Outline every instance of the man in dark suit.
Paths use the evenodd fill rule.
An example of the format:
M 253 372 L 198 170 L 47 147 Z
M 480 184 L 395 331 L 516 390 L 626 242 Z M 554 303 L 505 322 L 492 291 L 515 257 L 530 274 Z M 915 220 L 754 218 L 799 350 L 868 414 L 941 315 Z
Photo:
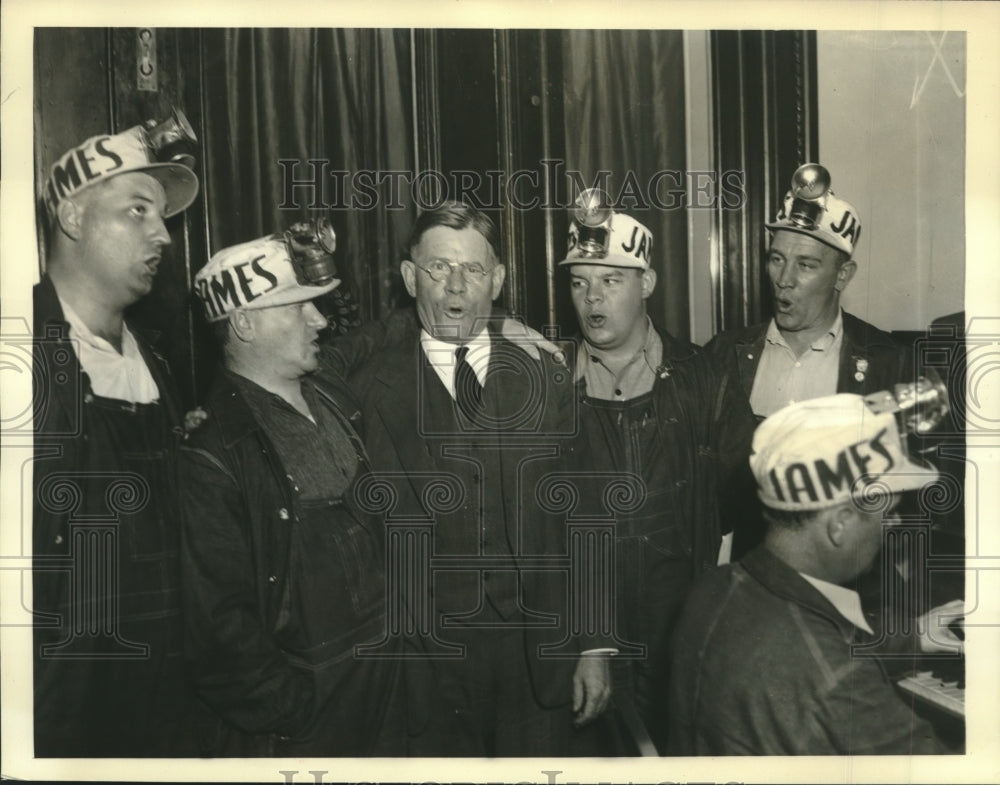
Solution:
M 490 323 L 492 304 L 505 283 L 496 227 L 490 218 L 465 204 L 451 203 L 423 214 L 414 225 L 401 271 L 408 291 L 416 300 L 416 313 L 402 312 L 387 320 L 382 348 L 351 379 L 363 406 L 367 446 L 377 475 L 394 479 L 395 503 L 389 517 L 434 523 L 429 547 L 436 564 L 425 594 L 417 588 L 405 598 L 427 631 L 406 668 L 411 755 L 561 755 L 570 753 L 574 723 L 583 726 L 605 709 L 609 696 L 608 640 L 598 635 L 571 635 L 567 628 L 567 580 L 554 561 L 567 553 L 567 528 L 546 499 L 542 483 L 547 473 L 573 470 L 575 456 L 576 411 L 572 375 L 548 353 L 532 354 L 503 337 Z M 451 489 L 450 500 L 433 491 L 443 487 Z

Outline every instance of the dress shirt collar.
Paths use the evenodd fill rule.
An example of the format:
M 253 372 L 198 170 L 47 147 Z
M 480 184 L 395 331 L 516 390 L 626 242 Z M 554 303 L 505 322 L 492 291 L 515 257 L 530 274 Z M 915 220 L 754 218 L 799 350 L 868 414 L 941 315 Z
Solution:
M 834 322 L 827 332 L 817 338 L 809 347 L 812 351 L 825 351 L 833 347 L 843 333 L 843 311 L 839 308 Z M 781 334 L 774 318 L 772 318 L 768 326 L 765 337 L 768 343 L 791 349 Z
M 437 339 L 422 329 L 420 336 L 421 347 L 429 363 L 434 369 L 451 396 L 455 398 L 454 378 L 455 380 L 456 351 L 462 344 L 450 343 Z M 488 329 L 484 329 L 465 345 L 470 349 L 465 359 L 472 368 L 481 385 L 485 385 L 490 358 L 492 341 Z
M 869 633 L 874 634 L 866 620 L 863 612 L 859 596 L 856 591 L 814 577 L 800 572 L 801 576 L 818 590 L 834 607 L 841 615 L 856 627 Z
M 660 361 L 662 353 L 662 343 L 659 339 L 653 326 L 650 318 L 647 314 L 646 321 L 646 331 L 643 344 L 626 364 L 630 364 L 641 356 L 649 370 L 654 372 Z M 608 368 L 608 358 L 612 353 L 591 345 L 584 342 L 585 355 L 598 360 Z
M 647 328 L 643 344 L 616 375 L 606 363 L 610 353 L 583 341 L 578 355 L 575 380 L 587 379 L 587 394 L 593 397 L 611 400 L 629 400 L 649 391 L 654 385 L 658 369 L 663 359 L 663 343 L 650 318 L 646 316 Z

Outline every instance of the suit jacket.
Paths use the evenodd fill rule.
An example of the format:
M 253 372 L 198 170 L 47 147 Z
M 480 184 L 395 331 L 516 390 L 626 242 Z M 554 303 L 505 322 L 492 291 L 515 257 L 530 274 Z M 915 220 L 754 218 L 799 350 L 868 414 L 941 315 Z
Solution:
M 489 374 L 484 390 L 485 409 L 494 426 L 468 429 L 434 408 L 452 404 L 450 396 L 419 348 L 420 327 L 413 311 L 399 311 L 382 324 L 382 347 L 350 380 L 363 407 L 367 446 L 375 474 L 394 475 L 395 504 L 387 513 L 390 525 L 393 517 L 414 516 L 437 520 L 433 546 L 435 556 L 474 557 L 477 550 L 474 533 L 502 508 L 503 543 L 485 542 L 482 551 L 495 563 L 510 565 L 491 574 L 485 593 L 492 592 L 492 581 L 516 579 L 522 612 L 545 626 L 529 628 L 525 636 L 525 651 L 539 704 L 553 706 L 569 703 L 576 651 L 609 645 L 609 639 L 596 635 L 573 639 L 567 632 L 567 578 L 557 569 L 524 570 L 528 560 L 547 557 L 564 560 L 568 551 L 566 518 L 570 511 L 554 512 L 540 504 L 549 472 L 574 472 L 582 465 L 576 425 L 577 401 L 571 372 L 545 353 L 538 359 L 493 332 Z M 438 635 L 447 641 L 447 628 L 437 625 L 440 613 L 474 614 L 481 601 L 482 580 L 471 560 L 466 571 L 442 571 L 434 577 L 432 610 Z M 570 641 L 562 658 L 538 656 L 539 644 L 557 644 Z M 433 493 L 434 477 L 450 482 L 451 491 L 442 495 Z M 449 507 L 448 493 L 457 493 L 457 507 Z M 576 483 L 578 496 L 585 496 L 582 476 Z M 504 616 L 503 594 L 496 607 Z
M 837 393 L 851 393 L 865 395 L 889 388 L 896 383 L 911 381 L 913 363 L 909 353 L 888 334 L 844 311 L 843 316 L 843 336 L 838 373 Z M 739 381 L 749 400 L 764 345 L 769 321 L 756 325 L 724 331 L 718 334 L 706 345 L 706 349 L 729 368 L 735 367 Z

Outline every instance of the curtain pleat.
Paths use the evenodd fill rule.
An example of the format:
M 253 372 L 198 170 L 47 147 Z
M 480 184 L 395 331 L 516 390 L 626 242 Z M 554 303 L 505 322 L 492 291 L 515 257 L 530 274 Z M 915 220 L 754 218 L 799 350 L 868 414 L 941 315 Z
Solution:
M 626 199 L 621 209 L 648 226 L 654 235 L 653 266 L 658 274 L 658 282 L 648 306 L 654 321 L 679 336 L 689 337 L 687 222 L 682 199 L 674 209 L 662 209 L 651 202 L 650 181 L 659 170 L 678 171 L 683 189 L 686 166 L 683 33 L 674 31 L 569 30 L 562 34 L 566 169 L 579 171 L 588 187 L 602 170 L 612 172 L 607 182 L 612 199 L 635 184 L 642 196 L 634 201 Z M 674 178 L 661 180 L 657 195 L 665 204 Z
M 409 37 L 407 31 L 350 29 L 211 29 L 203 37 L 207 179 L 206 190 L 212 252 L 286 227 L 297 220 L 326 214 L 331 217 L 338 236 L 337 260 L 343 280 L 341 295 L 358 298 L 361 319 L 377 318 L 394 305 L 402 290 L 398 278 L 399 252 L 414 216 L 408 197 L 399 199 L 400 207 L 391 207 L 389 190 L 385 186 L 370 206 L 352 204 L 352 198 L 363 197 L 352 184 L 360 171 L 369 170 L 374 181 L 382 171 L 412 171 L 412 120 L 410 113 Z M 335 208 L 330 212 L 310 208 L 311 190 L 299 187 L 294 193 L 295 208 L 282 210 L 287 176 L 278 159 L 290 159 L 299 163 L 287 172 L 299 181 L 312 179 L 308 160 L 323 161 L 325 189 L 317 200 Z M 346 172 L 338 177 L 347 184 L 337 188 L 332 172 Z
M 310 179 L 309 159 L 319 159 L 325 164 L 326 201 L 339 204 L 332 214 L 345 290 L 358 298 L 361 319 L 376 318 L 406 298 L 397 271 L 403 243 L 416 215 L 407 180 L 393 179 L 391 172 L 414 173 L 410 36 L 406 29 L 207 29 L 203 38 L 207 177 L 206 189 L 212 250 L 248 240 L 312 215 L 308 189 L 297 189 L 298 208 L 282 210 L 285 174 L 278 159 L 296 160 L 295 179 Z M 631 176 L 643 189 L 657 170 L 685 171 L 683 45 L 680 31 L 564 31 L 563 54 L 566 164 L 590 182 L 598 170 L 612 170 L 609 187 L 616 194 Z M 688 335 L 687 224 L 683 205 L 674 210 L 627 205 L 625 209 L 650 227 L 655 237 L 654 261 L 660 281 L 649 305 L 655 321 L 682 336 Z

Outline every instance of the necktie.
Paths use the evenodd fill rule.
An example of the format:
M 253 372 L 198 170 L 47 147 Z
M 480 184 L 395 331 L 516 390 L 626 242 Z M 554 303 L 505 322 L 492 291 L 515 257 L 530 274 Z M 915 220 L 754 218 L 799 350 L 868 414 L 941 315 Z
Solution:
M 481 410 L 483 403 L 483 389 L 474 371 L 467 360 L 468 346 L 461 346 L 456 351 L 455 386 L 456 400 L 461 411 L 466 417 L 473 417 Z

